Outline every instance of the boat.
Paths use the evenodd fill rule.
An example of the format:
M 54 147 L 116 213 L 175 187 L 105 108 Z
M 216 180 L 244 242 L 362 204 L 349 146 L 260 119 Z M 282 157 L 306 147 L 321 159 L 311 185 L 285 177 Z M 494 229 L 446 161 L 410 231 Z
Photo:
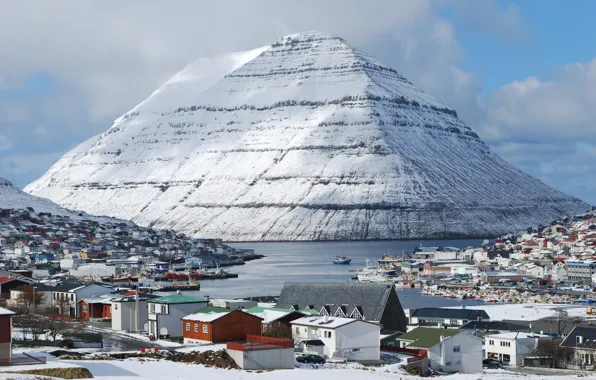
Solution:
M 192 273 L 184 272 L 178 272 L 180 273 L 172 272 L 168 272 L 165 276 L 167 280 L 179 280 L 198 279 L 202 279 L 206 277 L 206 274 L 202 272 L 190 272 Z
M 352 259 L 347 257 L 341 256 L 338 255 L 333 261 L 333 264 L 341 264 L 345 265 L 350 264 L 350 263 Z

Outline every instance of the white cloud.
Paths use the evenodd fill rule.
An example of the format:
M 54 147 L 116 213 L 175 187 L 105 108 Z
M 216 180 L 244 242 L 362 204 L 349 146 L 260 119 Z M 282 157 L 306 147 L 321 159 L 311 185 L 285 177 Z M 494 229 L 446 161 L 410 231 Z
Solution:
M 596 204 L 596 164 L 596 84 L 596 59 L 589 62 L 570 64 L 559 69 L 553 77 L 546 81 L 531 77 L 505 85 L 486 99 L 486 118 L 477 128 L 480 135 L 503 157 L 524 170 L 542 179 L 547 183 Z

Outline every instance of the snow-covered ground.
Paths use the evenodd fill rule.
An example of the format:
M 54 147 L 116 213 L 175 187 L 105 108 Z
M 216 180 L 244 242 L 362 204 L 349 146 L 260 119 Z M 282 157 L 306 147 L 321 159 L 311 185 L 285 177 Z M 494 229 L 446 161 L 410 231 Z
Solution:
M 586 316 L 586 306 L 578 305 L 565 305 L 543 304 L 499 304 L 497 305 L 488 305 L 466 306 L 467 309 L 481 310 L 485 310 L 493 321 L 506 320 L 537 320 L 556 316 L 558 306 L 561 311 L 566 311 L 569 317 Z M 450 307 L 453 308 L 462 308 L 460 307 Z
M 355 367 L 357 366 L 339 369 L 335 368 L 282 370 L 278 371 L 250 372 L 239 370 L 229 370 L 210 368 L 198 365 L 192 365 L 162 361 L 129 359 L 122 361 L 58 361 L 50 362 L 49 366 L 57 367 L 82 366 L 90 370 L 95 379 L 108 380 L 133 379 L 137 380 L 180 379 L 192 379 L 201 378 L 213 380 L 247 380 L 252 379 L 267 380 L 271 379 L 298 380 L 315 376 L 322 379 L 331 380 L 353 380 L 394 379 L 398 378 L 416 380 L 421 378 L 406 375 L 399 369 L 393 366 L 373 368 Z M 518 374 L 503 370 L 494 371 L 487 371 L 481 374 L 462 374 L 452 375 L 444 378 L 455 380 L 508 380 L 512 379 L 537 380 L 541 379 L 545 376 Z M 15 375 L 4 375 L 0 373 L 0 379 L 30 379 L 30 377 Z M 570 376 L 549 376 L 549 379 L 556 380 L 570 379 Z M 583 378 L 587 379 L 596 379 L 596 375 L 589 374 Z M 20 367 L 24 369 L 33 369 L 34 367 Z

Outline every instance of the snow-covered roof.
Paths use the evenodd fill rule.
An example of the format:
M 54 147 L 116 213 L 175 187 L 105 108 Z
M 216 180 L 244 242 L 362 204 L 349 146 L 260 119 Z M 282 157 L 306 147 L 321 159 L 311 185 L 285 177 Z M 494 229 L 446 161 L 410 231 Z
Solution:
M 357 321 L 366 322 L 371 324 L 376 325 L 375 323 L 350 318 L 336 317 L 314 316 L 307 316 L 302 318 L 294 320 L 290 323 L 293 325 L 308 326 L 320 328 L 335 329 Z
M 490 338 L 510 340 L 518 339 L 535 338 L 547 338 L 550 336 L 546 335 L 533 333 L 515 332 L 509 332 L 507 333 L 488 335 L 485 336 L 485 339 L 490 337 Z
M 15 314 L 15 313 L 7 309 L 3 308 L 0 307 L 0 316 L 16 315 Z

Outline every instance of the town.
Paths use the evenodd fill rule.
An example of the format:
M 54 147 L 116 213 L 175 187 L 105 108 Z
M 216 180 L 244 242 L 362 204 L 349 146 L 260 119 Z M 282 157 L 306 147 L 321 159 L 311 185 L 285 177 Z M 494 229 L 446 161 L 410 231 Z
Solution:
M 493 369 L 570 371 L 594 369 L 596 329 L 596 306 L 592 312 L 596 276 L 596 211 L 499 238 L 474 248 L 420 247 L 400 257 L 385 256 L 355 273 L 354 280 L 342 283 L 287 282 L 274 299 L 221 299 L 195 295 L 201 284 L 212 276 L 231 279 L 219 267 L 238 265 L 263 257 L 251 249 L 234 249 L 215 239 L 193 239 L 171 232 L 139 227 L 131 223 L 107 218 L 88 220 L 36 212 L 32 208 L 0 211 L 0 243 L 4 268 L 0 270 L 1 328 L 13 333 L 3 337 L 0 361 L 4 366 L 34 368 L 48 366 L 48 352 L 70 360 L 111 357 L 116 339 L 132 357 L 151 354 L 165 359 L 174 352 L 192 357 L 194 363 L 251 370 L 310 368 L 386 367 L 397 373 L 422 375 L 460 373 L 479 373 Z M 400 301 L 400 289 L 415 289 L 423 296 L 455 298 L 476 304 L 448 308 L 426 307 L 404 310 Z M 196 359 L 196 353 L 209 351 L 219 359 L 219 365 Z M 528 318 L 518 312 L 538 311 L 538 318 Z M 33 346 L 45 351 L 27 352 Z M 340 263 L 349 263 L 349 258 L 341 258 Z M 77 354 L 89 348 L 89 355 Z

